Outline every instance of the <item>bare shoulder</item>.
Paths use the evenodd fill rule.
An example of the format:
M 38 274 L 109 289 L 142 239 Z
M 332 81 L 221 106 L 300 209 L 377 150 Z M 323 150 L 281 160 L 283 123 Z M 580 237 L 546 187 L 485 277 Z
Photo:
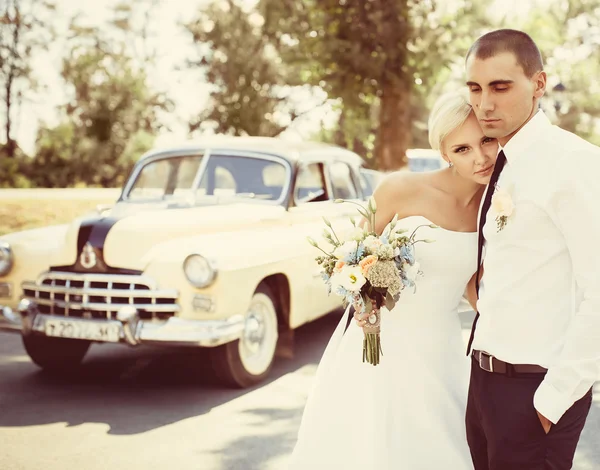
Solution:
M 427 177 L 425 174 L 417 173 L 413 173 L 406 171 L 399 171 L 388 174 L 378 186 L 375 192 L 375 196 L 383 199 L 403 197 L 414 198 L 428 186 Z
M 422 173 L 413 173 L 406 171 L 399 171 L 388 174 L 381 182 L 373 194 L 378 207 L 387 215 L 392 214 L 397 214 L 401 218 L 405 216 L 412 215 L 410 212 L 414 207 L 416 202 L 422 200 L 423 195 L 431 183 L 428 181 L 429 175 Z

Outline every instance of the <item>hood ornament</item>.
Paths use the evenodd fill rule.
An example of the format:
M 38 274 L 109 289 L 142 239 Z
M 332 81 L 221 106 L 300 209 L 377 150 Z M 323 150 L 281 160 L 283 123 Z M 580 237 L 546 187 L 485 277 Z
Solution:
M 97 257 L 94 248 L 88 241 L 84 246 L 80 255 L 79 260 L 82 267 L 86 269 L 90 269 L 97 265 Z

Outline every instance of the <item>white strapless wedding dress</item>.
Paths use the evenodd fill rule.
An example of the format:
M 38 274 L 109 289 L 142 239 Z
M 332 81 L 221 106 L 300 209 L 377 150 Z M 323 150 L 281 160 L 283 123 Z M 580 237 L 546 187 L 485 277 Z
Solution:
M 458 308 L 467 283 L 476 269 L 477 234 L 422 227 L 417 233 L 417 239 L 435 239 L 434 244 L 418 243 L 415 247 L 417 260 L 424 275 L 417 280 L 417 290 L 405 289 L 393 311 L 383 310 L 381 339 L 383 355 L 377 367 L 362 362 L 363 331 L 352 320 L 346 332 L 347 310 L 333 334 L 320 362 L 312 391 L 307 402 L 289 470 L 461 470 L 473 468 L 466 440 L 465 415 L 470 366 L 462 336 Z M 413 216 L 400 220 L 398 225 L 411 231 L 419 225 L 432 223 L 420 216 Z

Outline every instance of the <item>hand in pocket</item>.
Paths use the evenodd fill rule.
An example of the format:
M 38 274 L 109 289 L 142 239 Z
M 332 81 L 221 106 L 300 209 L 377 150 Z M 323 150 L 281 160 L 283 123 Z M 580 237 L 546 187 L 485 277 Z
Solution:
M 543 428 L 545 433 L 548 434 L 552 426 L 552 422 L 550 421 L 542 415 L 536 410 L 537 415 Z

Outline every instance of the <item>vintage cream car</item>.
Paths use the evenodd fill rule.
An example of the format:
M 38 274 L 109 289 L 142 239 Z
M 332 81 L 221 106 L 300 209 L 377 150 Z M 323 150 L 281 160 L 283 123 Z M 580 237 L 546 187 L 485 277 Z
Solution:
M 364 169 L 362 158 L 347 150 L 318 143 L 291 143 L 269 138 L 213 137 L 195 145 L 148 152 L 136 164 L 115 205 L 66 224 L 0 236 L 0 298 L 4 318 L 3 329 L 22 333 L 25 348 L 35 363 L 47 370 L 69 369 L 80 364 L 91 343 L 182 345 L 212 348 L 210 355 L 216 374 L 228 385 L 246 387 L 267 377 L 277 351 L 289 352 L 294 329 L 341 306 L 339 298 L 328 295 L 314 260 L 317 251 L 307 243 L 306 236 L 319 237 L 323 230 L 323 215 L 334 224 L 347 224 L 349 214 L 357 215 L 355 205 L 333 203 L 336 198 L 363 200 L 371 194 L 380 174 Z

